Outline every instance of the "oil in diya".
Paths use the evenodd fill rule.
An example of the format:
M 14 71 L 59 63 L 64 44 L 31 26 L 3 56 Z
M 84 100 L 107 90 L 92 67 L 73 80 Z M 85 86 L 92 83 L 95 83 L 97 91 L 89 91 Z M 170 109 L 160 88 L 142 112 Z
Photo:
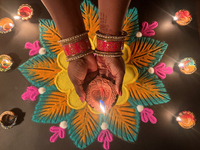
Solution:
M 0 70 L 1 72 L 5 72 L 11 69 L 11 67 L 13 63 L 12 58 L 10 56 L 3 54 L 4 55 L 0 55 Z
M 178 65 L 181 72 L 185 74 L 191 74 L 195 72 L 197 70 L 195 60 L 194 60 L 190 57 L 189 57 L 182 59 L 179 63 L 179 65 Z
M 5 17 L 6 18 L 1 18 L 0 21 L 0 33 L 4 34 L 9 32 L 13 30 L 11 29 L 15 26 L 14 25 L 13 21 L 9 18 Z
M 176 22 L 178 24 L 182 26 L 188 25 L 192 20 L 192 17 L 189 11 L 184 9 L 183 9 L 179 10 L 179 11 L 175 13 L 174 19 Z
M 22 4 L 18 9 L 17 13 L 18 15 L 19 16 L 20 16 L 22 20 L 27 20 L 31 18 L 33 14 L 33 10 L 31 6 L 27 4 Z
M 86 90 L 86 101 L 90 107 L 96 111 L 104 114 L 105 115 L 112 107 L 116 102 L 118 97 L 118 95 L 115 89 L 115 86 L 111 81 L 106 79 L 99 76 L 98 76 L 93 80 L 91 81 Z
M 193 127 L 194 126 L 196 121 L 195 117 L 193 113 L 189 111 L 183 111 L 181 112 L 180 112 L 178 117 L 175 119 L 177 120 L 179 125 L 183 128 L 185 129 L 189 129 Z

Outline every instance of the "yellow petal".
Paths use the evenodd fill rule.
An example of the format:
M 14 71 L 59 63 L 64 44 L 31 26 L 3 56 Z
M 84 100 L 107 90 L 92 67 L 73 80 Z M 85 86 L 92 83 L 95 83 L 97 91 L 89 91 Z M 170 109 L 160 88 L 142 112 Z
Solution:
M 86 100 L 83 104 L 81 101 L 75 90 L 72 90 L 70 94 L 69 93 L 69 98 L 67 102 L 69 106 L 70 107 L 77 110 L 77 109 L 81 109 L 82 108 L 86 105 Z
M 58 90 L 65 93 L 70 89 L 74 89 L 74 87 L 68 75 L 68 72 L 65 70 L 61 70 L 63 71 L 60 71 L 57 75 L 55 79 L 55 84 Z
M 92 108 L 88 105 L 89 110 L 93 113 L 96 114 L 101 114 L 101 112 L 99 112 L 94 108 Z
M 125 71 L 124 80 L 123 84 L 126 85 L 130 83 L 132 83 L 136 81 L 138 77 L 138 73 L 137 69 L 134 65 L 126 64 L 125 67 Z
M 95 35 L 93 40 L 94 48 L 94 50 L 97 46 L 97 36 Z
M 95 46 L 96 46 L 93 41 L 95 40 L 92 40 L 89 36 L 89 40 L 91 44 L 92 50 L 95 50 Z M 96 38 L 96 35 L 95 36 Z
M 129 91 L 128 90 L 125 86 L 122 86 L 122 96 L 119 96 L 117 101 L 116 104 L 117 105 L 121 105 L 125 103 L 128 99 L 130 95 Z
M 122 58 L 124 59 L 125 64 L 127 64 L 130 60 L 131 56 L 130 58 L 131 54 L 131 51 L 129 46 L 125 44 L 124 45 L 123 51 L 122 49 L 123 54 Z
M 57 62 L 59 67 L 64 70 L 67 70 L 69 64 L 66 60 L 66 56 L 64 52 L 65 51 L 62 51 L 58 54 L 57 58 Z

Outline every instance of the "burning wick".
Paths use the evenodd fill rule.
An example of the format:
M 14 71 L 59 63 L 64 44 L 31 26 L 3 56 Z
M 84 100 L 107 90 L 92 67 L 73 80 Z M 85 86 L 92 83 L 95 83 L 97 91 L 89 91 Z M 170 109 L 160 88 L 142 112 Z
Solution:
M 105 115 L 106 111 L 105 110 L 105 105 L 103 101 L 101 100 L 100 99 L 99 104 L 100 108 L 104 115 Z
M 177 121 L 179 122 L 182 121 L 180 117 L 177 117 L 176 120 Z
M 9 23 L 9 26 L 12 28 L 15 26 L 11 23 Z
M 15 17 L 14 15 L 14 19 L 18 20 L 19 19 L 22 17 L 16 15 Z
M 179 65 L 178 66 L 182 68 L 183 66 L 184 68 L 184 63 L 179 63 Z
M 178 17 L 174 16 L 173 18 L 176 22 L 178 19 Z

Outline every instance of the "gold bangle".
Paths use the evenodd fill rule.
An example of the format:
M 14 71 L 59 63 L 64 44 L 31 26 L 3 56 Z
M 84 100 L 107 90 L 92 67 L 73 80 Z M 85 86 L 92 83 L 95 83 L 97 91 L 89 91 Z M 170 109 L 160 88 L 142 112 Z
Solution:
M 95 48 L 95 53 L 106 55 L 122 55 L 124 54 L 120 51 L 114 52 L 103 51 L 100 51 L 96 49 Z
M 83 33 L 75 36 L 63 39 L 59 40 L 58 42 L 62 44 L 63 43 L 67 43 L 72 41 L 76 39 L 78 39 L 88 34 L 88 31 L 87 31 Z
M 67 61 L 66 59 L 67 62 L 81 58 L 93 53 L 93 50 L 90 49 L 85 51 L 84 52 L 73 55 L 67 56 Z
M 60 43 L 62 46 L 75 43 L 77 42 L 88 38 L 88 35 L 86 34 L 84 35 L 69 41 L 63 41 L 65 42 L 61 41 Z
M 128 34 L 124 31 L 122 31 L 122 35 L 118 36 L 110 35 L 103 34 L 99 32 L 99 30 L 96 32 L 97 38 L 102 38 L 107 40 L 111 39 L 114 40 L 124 40 L 127 35 Z
M 98 56 L 109 57 L 121 57 L 123 55 L 111 55 L 99 54 L 95 52 L 93 53 Z
M 120 38 L 116 39 L 112 38 L 105 38 L 96 36 L 98 37 L 96 38 L 103 41 L 112 42 L 124 41 L 124 38 Z
M 105 52 L 96 50 L 95 49 L 94 54 L 98 56 L 109 57 L 120 57 L 124 54 L 120 51 L 121 52 Z

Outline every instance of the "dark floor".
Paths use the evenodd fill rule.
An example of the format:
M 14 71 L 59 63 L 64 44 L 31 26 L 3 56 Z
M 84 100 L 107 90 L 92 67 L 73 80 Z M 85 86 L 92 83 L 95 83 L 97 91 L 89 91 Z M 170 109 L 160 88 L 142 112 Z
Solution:
M 200 64 L 200 42 L 198 28 L 198 24 L 200 16 L 200 4 L 199 0 L 137 0 L 132 0 L 130 8 L 135 7 L 138 9 L 140 28 L 143 21 L 152 22 L 157 21 L 159 25 L 155 30 L 156 34 L 153 39 L 164 41 L 169 44 L 168 48 L 161 61 L 166 63 L 166 65 L 172 67 L 174 70 L 173 74 L 167 76 L 163 81 L 171 98 L 169 103 L 151 107 L 153 109 L 158 120 L 157 124 L 153 125 L 149 123 L 140 123 L 140 129 L 138 138 L 135 143 L 128 143 L 115 137 L 111 145 L 111 150 L 159 150 L 196 150 L 200 149 L 200 107 L 200 72 L 198 69 L 193 75 L 185 75 L 180 72 L 176 64 L 184 57 L 191 57 L 195 59 L 197 64 L 197 69 Z M 53 134 L 49 132 L 50 124 L 39 124 L 31 121 L 32 116 L 36 102 L 26 102 L 21 99 L 21 95 L 30 84 L 19 71 L 17 67 L 29 59 L 28 51 L 23 47 L 26 42 L 33 42 L 39 38 L 38 21 L 39 18 L 50 18 L 49 14 L 39 0 L 0 0 L 0 18 L 13 16 L 21 4 L 30 4 L 34 9 L 34 17 L 29 21 L 15 21 L 15 27 L 13 31 L 7 34 L 0 35 L 0 54 L 7 54 L 11 56 L 15 62 L 11 70 L 5 73 L 0 73 L 0 113 L 6 110 L 14 109 L 21 117 L 18 121 L 18 125 L 8 131 L 0 127 L 0 150 L 73 150 L 77 149 L 67 135 L 64 140 L 59 139 L 53 144 L 49 142 L 49 138 Z M 197 119 L 196 125 L 191 129 L 187 130 L 180 127 L 173 116 L 184 110 L 188 110 L 193 112 Z M 192 21 L 189 25 L 182 27 L 172 22 L 172 16 L 178 9 L 186 9 L 190 11 L 193 17 Z M 102 145 L 96 141 L 85 149 L 89 150 L 103 150 Z M 97 1 L 93 0 L 96 5 Z

